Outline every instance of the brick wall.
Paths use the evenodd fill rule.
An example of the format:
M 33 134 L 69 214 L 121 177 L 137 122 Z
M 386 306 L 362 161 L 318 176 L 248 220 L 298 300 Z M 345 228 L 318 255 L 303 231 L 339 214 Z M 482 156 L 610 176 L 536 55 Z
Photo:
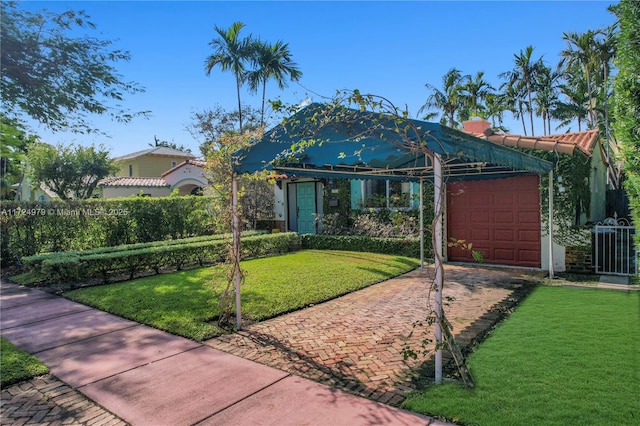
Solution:
M 590 246 L 588 247 L 566 247 L 565 256 L 565 266 L 567 272 L 578 273 L 593 273 L 592 260 L 592 250 Z

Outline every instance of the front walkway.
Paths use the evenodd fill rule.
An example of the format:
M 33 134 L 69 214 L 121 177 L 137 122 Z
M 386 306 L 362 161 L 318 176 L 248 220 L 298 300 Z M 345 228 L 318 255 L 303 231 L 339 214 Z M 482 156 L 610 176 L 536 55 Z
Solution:
M 424 338 L 423 327 L 412 328 L 415 322 L 426 319 L 428 294 L 433 278 L 433 269 L 427 268 L 416 270 L 396 278 L 309 308 L 249 326 L 239 333 L 219 337 L 205 342 L 208 346 L 346 391 L 381 402 L 396 405 L 402 402 L 407 392 L 415 388 L 413 377 L 426 358 L 403 360 L 402 349 L 408 344 L 416 352 L 421 351 L 420 343 Z M 489 329 L 532 287 L 529 283 L 537 282 L 542 276 L 540 271 L 449 265 L 445 265 L 444 299 L 455 299 L 445 303 L 445 315 L 452 325 L 457 342 L 463 347 Z M 406 338 L 413 329 L 413 337 Z
M 25 288 L 0 282 L 0 328 L 2 336 L 42 361 L 59 381 L 48 376 L 4 390 L 0 401 L 2 424 L 79 424 L 96 426 L 122 424 L 158 426 L 201 425 L 348 425 L 442 425 L 446 423 L 346 393 L 285 372 L 231 355 L 196 342 L 129 321 L 39 290 Z

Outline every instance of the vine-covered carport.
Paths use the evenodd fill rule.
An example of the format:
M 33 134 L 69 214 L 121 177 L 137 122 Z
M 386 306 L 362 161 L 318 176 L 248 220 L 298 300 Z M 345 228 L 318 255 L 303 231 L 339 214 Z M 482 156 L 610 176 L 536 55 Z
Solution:
M 259 142 L 234 154 L 234 169 L 237 174 L 252 173 L 268 170 L 293 178 L 308 177 L 320 178 L 369 179 L 415 182 L 420 182 L 421 263 L 424 267 L 423 181 L 432 181 L 434 186 L 434 219 L 432 225 L 432 237 L 434 250 L 436 339 L 437 347 L 442 348 L 442 289 L 444 280 L 442 264 L 443 233 L 442 224 L 444 181 L 492 179 L 525 174 L 548 174 L 552 180 L 553 165 L 546 161 L 439 124 L 410 119 L 400 114 L 388 114 L 327 104 L 314 103 L 298 111 L 279 125 L 266 132 Z M 237 327 L 241 328 L 239 274 L 236 274 L 236 313 Z M 442 380 L 442 352 L 439 348 L 436 353 L 436 383 Z M 240 252 L 239 224 L 236 219 L 234 227 L 234 243 L 236 258 Z M 552 215 L 552 192 L 549 193 L 549 220 Z M 234 183 L 234 199 L 237 199 L 237 184 Z M 553 274 L 551 261 L 548 274 Z M 239 257 L 234 262 L 239 265 Z

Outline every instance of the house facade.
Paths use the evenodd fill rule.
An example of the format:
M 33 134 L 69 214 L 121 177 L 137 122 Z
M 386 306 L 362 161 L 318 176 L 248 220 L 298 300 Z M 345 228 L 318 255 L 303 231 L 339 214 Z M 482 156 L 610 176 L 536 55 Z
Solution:
M 116 198 L 134 196 L 164 197 L 176 193 L 181 196 L 186 195 L 199 195 L 205 193 L 208 186 L 208 182 L 205 171 L 206 162 L 195 158 L 192 154 L 166 147 L 154 147 L 112 159 L 119 168 L 115 175 L 104 178 L 98 184 L 94 192 L 94 197 L 101 198 Z M 43 184 L 34 187 L 26 174 L 24 180 L 16 189 L 16 199 L 28 201 L 50 201 L 60 198 Z
M 485 263 L 523 267 L 547 269 L 552 265 L 554 271 L 565 271 L 567 246 L 555 242 L 552 250 L 554 259 L 550 259 L 549 238 L 542 215 L 541 178 L 534 173 L 516 176 L 473 180 L 453 181 L 446 184 L 445 223 L 445 242 L 453 238 L 473 243 L 474 250 L 482 252 Z M 282 230 L 303 233 L 320 233 L 322 224 L 315 219 L 324 214 L 323 205 L 344 202 L 345 196 L 337 191 L 347 191 L 351 210 L 375 208 L 386 208 L 404 210 L 418 207 L 419 184 L 412 182 L 401 182 L 378 180 L 350 179 L 347 188 L 333 189 L 331 180 L 306 178 L 294 179 L 283 179 L 274 187 L 276 224 Z M 605 219 L 606 170 L 598 145 L 598 130 L 540 137 L 525 137 L 517 135 L 497 134 L 490 131 L 490 123 L 483 121 L 466 122 L 464 132 L 500 145 L 554 152 L 565 155 L 579 155 L 587 161 L 590 157 L 592 166 L 589 179 L 590 200 L 589 209 L 577 212 L 578 218 L 575 224 L 581 225 Z M 473 262 L 470 251 L 455 246 L 447 248 L 445 255 L 448 261 Z M 330 200 L 324 200 L 325 193 Z
M 159 197 L 168 196 L 177 191 L 177 195 L 193 195 L 202 194 L 208 184 L 204 169 L 205 162 L 197 159 L 192 154 L 166 147 L 156 147 L 113 158 L 119 169 L 117 175 L 103 179 L 98 185 L 98 192 L 102 198 L 112 198 L 134 196 L 142 196 Z

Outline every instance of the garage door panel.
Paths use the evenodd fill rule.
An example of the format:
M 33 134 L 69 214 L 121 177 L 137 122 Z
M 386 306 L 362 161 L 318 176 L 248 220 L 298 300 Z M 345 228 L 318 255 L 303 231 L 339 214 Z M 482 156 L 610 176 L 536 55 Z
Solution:
M 506 241 L 510 242 L 514 240 L 514 230 L 510 229 L 496 229 L 494 232 L 494 240 L 497 241 Z
M 515 203 L 515 199 L 517 196 L 517 194 L 513 194 L 502 192 L 498 194 L 494 194 L 493 199 L 493 205 L 498 207 L 513 206 Z
M 533 209 L 539 205 L 539 192 L 524 192 L 517 195 L 517 203 L 522 206 L 527 206 Z
M 455 183 L 447 185 L 447 223 L 448 235 L 473 244 L 473 250 L 481 252 L 486 263 L 493 263 L 520 266 L 540 267 L 541 250 L 540 237 L 540 210 L 539 179 L 537 174 L 510 178 Z M 449 259 L 455 261 L 474 261 L 471 252 L 457 248 L 449 248 L 448 253 Z
M 538 262 L 539 260 L 539 252 L 534 250 L 520 250 L 519 253 L 519 260 L 525 262 Z
M 531 224 L 535 224 L 539 227 L 539 221 L 540 215 L 539 211 L 531 212 L 533 211 L 521 211 L 519 212 L 518 213 L 518 222 L 522 224 L 530 223 Z
M 494 252 L 494 256 L 496 261 L 505 261 L 512 262 L 516 260 L 515 254 L 515 250 L 501 249 L 495 249 Z
M 471 240 L 475 242 L 488 241 L 490 240 L 490 231 L 487 229 L 479 229 L 475 228 L 477 229 L 472 229 L 471 236 Z
M 494 223 L 499 224 L 509 223 L 511 224 L 515 222 L 515 217 L 514 213 L 510 211 L 511 212 L 497 211 L 499 212 L 494 212 L 493 216 L 494 220 Z
M 470 222 L 476 224 L 488 224 L 490 221 L 490 213 L 487 211 L 479 211 L 474 214 L 470 216 Z
M 524 244 L 527 242 L 538 243 L 539 243 L 540 239 L 540 233 L 539 229 L 537 230 L 519 230 L 518 233 L 518 240 Z
M 491 200 L 486 195 L 482 194 L 471 193 L 469 199 L 469 203 L 479 208 L 485 207 L 489 207 L 491 204 Z M 465 195 L 467 194 L 463 194 L 461 195 Z

